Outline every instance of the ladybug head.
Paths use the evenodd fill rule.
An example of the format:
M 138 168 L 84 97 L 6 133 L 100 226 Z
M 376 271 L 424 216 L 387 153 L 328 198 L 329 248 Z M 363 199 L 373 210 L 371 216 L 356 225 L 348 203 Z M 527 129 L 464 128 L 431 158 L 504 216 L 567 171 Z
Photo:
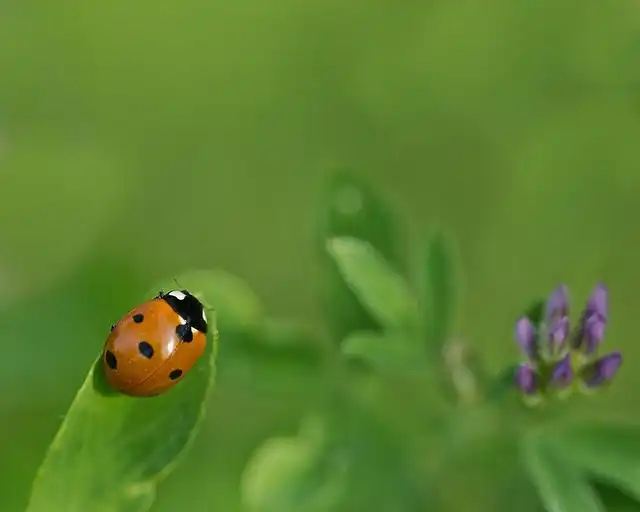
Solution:
M 161 298 L 169 304 L 173 310 L 191 326 L 202 333 L 206 334 L 208 329 L 207 320 L 204 305 L 194 296 L 187 290 L 173 290 L 165 294 L 161 294 Z

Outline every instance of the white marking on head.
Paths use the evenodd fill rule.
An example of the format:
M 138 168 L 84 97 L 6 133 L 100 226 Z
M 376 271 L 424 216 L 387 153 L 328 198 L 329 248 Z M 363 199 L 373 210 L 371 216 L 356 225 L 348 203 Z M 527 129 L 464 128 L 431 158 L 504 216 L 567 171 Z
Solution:
M 179 321 L 181 325 L 184 325 L 188 322 L 181 316 L 179 316 Z
M 191 328 L 192 334 L 194 334 L 194 335 L 198 333 L 196 332 L 198 332 L 196 328 L 192 327 Z
M 172 291 L 168 294 L 178 299 L 179 300 L 184 300 L 186 296 L 183 292 L 176 290 Z
M 207 318 L 204 308 L 202 310 L 202 319 L 203 319 L 206 324 L 207 322 Z

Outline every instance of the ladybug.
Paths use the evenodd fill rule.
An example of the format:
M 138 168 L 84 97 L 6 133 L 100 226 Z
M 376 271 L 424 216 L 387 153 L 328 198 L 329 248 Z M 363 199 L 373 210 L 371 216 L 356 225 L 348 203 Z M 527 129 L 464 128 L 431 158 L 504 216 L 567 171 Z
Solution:
M 102 356 L 102 366 L 108 383 L 110 387 L 126 395 L 137 397 L 150 397 L 163 393 L 177 384 L 194 365 L 204 352 L 208 327 L 204 306 L 197 298 L 186 290 L 174 290 L 167 293 L 162 293 L 131 310 L 113 326 L 104 346 Z

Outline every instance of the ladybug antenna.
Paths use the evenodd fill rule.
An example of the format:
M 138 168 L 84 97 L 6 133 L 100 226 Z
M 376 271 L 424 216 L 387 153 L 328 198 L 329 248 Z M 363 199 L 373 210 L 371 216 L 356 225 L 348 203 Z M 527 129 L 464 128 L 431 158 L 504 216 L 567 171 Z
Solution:
M 173 277 L 173 281 L 174 281 L 178 289 L 182 290 L 183 288 L 183 287 L 179 282 L 176 277 Z

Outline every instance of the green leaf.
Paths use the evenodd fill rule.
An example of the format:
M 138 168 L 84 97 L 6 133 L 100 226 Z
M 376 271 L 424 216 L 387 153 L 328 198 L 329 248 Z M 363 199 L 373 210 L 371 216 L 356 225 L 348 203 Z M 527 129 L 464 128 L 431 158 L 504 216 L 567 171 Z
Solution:
M 592 482 L 594 488 L 600 497 L 605 507 L 608 512 L 640 512 L 640 503 L 634 499 L 628 494 L 618 488 L 599 481 Z
M 40 467 L 32 488 L 27 512 L 146 512 L 153 503 L 156 484 L 170 473 L 193 440 L 204 414 L 205 406 L 214 382 L 217 334 L 215 315 L 209 314 L 211 329 L 204 355 L 184 379 L 168 392 L 153 398 L 134 398 L 115 393 L 106 385 L 99 358 L 93 365 L 70 407 Z M 195 280 L 189 273 L 177 278 L 180 284 L 207 301 L 216 280 L 208 281 L 206 273 L 198 273 Z M 152 289 L 142 300 L 156 295 L 160 289 L 167 290 L 175 287 L 173 280 L 166 280 Z M 123 312 L 129 307 L 123 305 Z
M 318 233 L 320 258 L 322 263 L 321 294 L 322 305 L 326 315 L 327 328 L 335 341 L 339 342 L 352 331 L 361 330 L 380 330 L 381 326 L 378 320 L 365 308 L 344 281 L 332 258 L 327 257 L 326 244 L 330 238 L 347 236 L 366 241 L 378 250 L 388 261 L 402 270 L 399 246 L 399 237 L 395 217 L 387 206 L 368 185 L 349 172 L 337 172 L 332 176 L 321 209 L 321 216 Z
M 343 354 L 349 358 L 356 358 L 375 369 L 397 371 L 417 371 L 423 368 L 425 361 L 425 354 L 416 344 L 408 343 L 406 339 L 400 336 L 394 336 L 389 333 L 381 334 L 363 331 L 350 334 L 343 342 L 341 349 Z
M 299 434 L 293 437 L 278 437 L 267 440 L 253 455 L 243 473 L 241 487 L 243 504 L 249 512 L 330 512 L 334 510 L 344 490 L 343 481 L 344 467 L 334 465 L 329 472 L 322 471 L 322 463 L 324 443 L 324 426 L 321 420 L 311 416 L 305 420 Z
M 369 312 L 385 329 L 402 328 L 413 326 L 417 323 L 417 304 L 405 281 L 378 252 L 369 243 L 350 237 L 333 238 L 328 241 L 328 251 L 335 261 L 344 280 Z
M 524 436 L 521 441 L 521 454 L 525 467 L 537 489 L 540 498 L 547 512 L 604 512 L 604 508 L 597 495 L 584 474 L 570 460 L 559 456 L 555 449 L 542 434 L 537 433 Z
M 423 297 L 424 317 L 426 341 L 430 348 L 439 353 L 449 337 L 455 313 L 456 303 L 456 288 L 454 263 L 452 249 L 446 236 L 441 232 L 434 232 L 427 241 Z
M 572 460 L 590 474 L 604 482 L 618 487 L 632 495 L 635 499 L 640 500 L 640 425 L 601 425 L 575 425 L 562 429 L 553 438 L 556 445 L 556 449 Z
M 402 440 L 383 420 L 340 395 L 335 398 L 321 417 L 313 416 L 305 420 L 299 434 L 294 437 L 282 437 L 268 440 L 256 451 L 245 469 L 242 480 L 243 503 L 247 512 L 332 512 L 339 511 L 362 512 L 374 510 L 425 510 L 426 496 L 424 492 L 425 483 L 411 462 Z

